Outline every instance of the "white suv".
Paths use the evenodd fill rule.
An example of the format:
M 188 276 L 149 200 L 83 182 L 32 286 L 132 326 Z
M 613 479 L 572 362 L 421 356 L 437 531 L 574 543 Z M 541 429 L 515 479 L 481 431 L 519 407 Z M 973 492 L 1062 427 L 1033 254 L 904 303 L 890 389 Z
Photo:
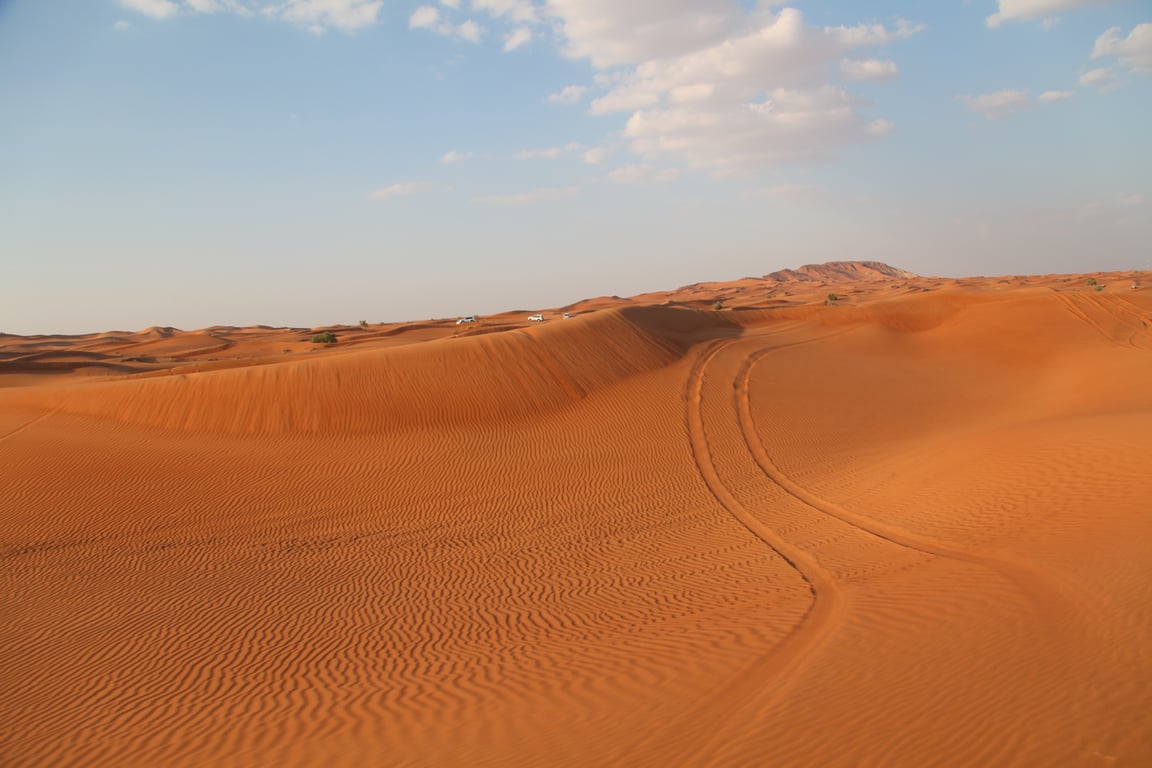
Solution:
M 458 325 L 466 323 L 476 323 L 476 316 L 467 316 L 457 320 L 456 323 Z
M 540 322 L 544 321 L 544 316 L 541 314 L 534 314 L 529 316 L 528 320 L 535 322 Z

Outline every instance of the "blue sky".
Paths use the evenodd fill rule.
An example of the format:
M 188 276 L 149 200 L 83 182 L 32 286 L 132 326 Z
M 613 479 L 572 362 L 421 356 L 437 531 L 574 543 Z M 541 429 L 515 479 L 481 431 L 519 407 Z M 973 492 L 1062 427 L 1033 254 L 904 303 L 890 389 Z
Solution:
M 149 326 L 297 325 L 413 320 L 554 306 L 597 295 L 628 295 L 700 281 L 733 279 L 816 261 L 872 258 L 923 274 L 961 276 L 1152 268 L 1152 4 L 1143 0 L 993 0 L 759 3 L 714 0 L 0 0 L 0 331 L 25 334 L 133 330 Z

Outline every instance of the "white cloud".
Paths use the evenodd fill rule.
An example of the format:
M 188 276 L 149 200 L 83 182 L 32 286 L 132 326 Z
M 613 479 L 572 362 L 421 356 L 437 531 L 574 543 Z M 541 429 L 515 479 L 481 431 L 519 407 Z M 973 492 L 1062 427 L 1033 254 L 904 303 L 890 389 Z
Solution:
M 125 31 L 131 29 L 132 26 L 130 22 L 123 20 L 118 20 L 112 25 L 114 30 L 119 31 Z
M 551 94 L 546 98 L 549 103 L 570 105 L 579 102 L 587 91 L 589 87 L 581 85 L 568 85 L 558 92 Z
M 458 9 L 460 4 L 459 5 L 459 0 L 439 0 L 440 4 L 452 9 Z
M 118 0 L 120 6 L 126 9 L 134 11 L 153 18 L 161 19 L 176 15 L 180 12 L 180 6 L 171 0 Z
M 1002 119 L 1030 106 L 1030 98 L 1027 90 L 1019 89 L 1014 90 L 1006 89 L 992 93 L 973 96 L 966 95 L 958 97 L 970 111 L 982 113 L 988 119 Z
M 1091 70 L 1081 75 L 1078 80 L 1078 83 L 1083 86 L 1094 87 L 1100 90 L 1105 91 L 1113 89 L 1118 86 L 1119 82 L 1115 73 L 1111 70 L 1105 67 Z
M 1073 97 L 1074 92 L 1070 91 L 1046 91 L 1037 96 L 1037 101 L 1043 103 L 1052 103 L 1067 100 Z
M 432 6 L 420 6 L 413 11 L 409 18 L 409 29 L 422 28 L 431 29 L 440 23 L 440 11 L 436 8 Z
M 999 0 L 998 11 L 986 18 L 986 25 L 990 28 L 997 28 L 1006 21 L 1016 20 L 1021 21 L 1032 20 L 1049 17 L 1058 12 L 1095 5 L 1103 5 L 1115 0 Z
M 608 174 L 608 179 L 616 183 L 637 184 L 670 183 L 680 177 L 680 170 L 673 168 L 660 168 L 643 164 L 634 164 L 615 169 Z
M 454 150 L 450 150 L 440 157 L 440 163 L 447 165 L 459 163 L 474 156 L 474 153 L 470 152 L 458 152 Z
M 1096 40 L 1092 54 L 1093 59 L 1108 57 L 1115 58 L 1132 70 L 1137 72 L 1152 73 L 1152 23 L 1143 23 L 1134 27 L 1127 36 L 1123 38 L 1121 27 L 1114 27 L 1109 29 Z
M 916 33 L 922 27 L 901 21 L 891 28 L 874 24 L 832 27 L 809 26 L 798 9 L 785 8 L 774 14 L 764 2 L 749 12 L 726 0 L 640 0 L 628 4 L 598 0 L 553 0 L 549 7 L 565 13 L 559 25 L 567 53 L 587 57 L 600 69 L 627 63 L 627 68 L 609 70 L 596 79 L 604 92 L 590 104 L 592 114 L 630 113 L 624 132 L 633 150 L 650 161 L 668 159 L 725 173 L 759 166 L 824 158 L 838 145 L 871 140 L 892 130 L 890 123 L 866 119 L 862 111 L 868 104 L 829 82 L 840 72 L 873 79 L 898 75 L 894 62 L 845 57 L 856 49 L 886 45 Z M 683 14 L 661 12 L 669 2 Z
M 518 27 L 506 35 L 503 47 L 503 51 L 507 52 L 515 50 L 530 42 L 533 36 L 532 30 L 527 27 Z
M 414 194 L 427 188 L 427 184 L 411 182 L 409 183 L 399 183 L 371 190 L 368 194 L 368 198 L 372 200 L 381 201 L 389 200 Z
M 186 5 L 194 12 L 206 14 L 210 14 L 225 10 L 224 5 L 216 0 L 185 0 Z
M 331 27 L 347 31 L 369 26 L 375 24 L 383 4 L 382 0 L 286 0 L 286 2 L 264 5 L 261 12 L 284 20 L 314 32 L 319 32 Z
M 578 188 L 572 187 L 542 188 L 520 193 L 490 195 L 477 198 L 474 201 L 488 205 L 509 206 L 524 205 L 557 200 L 571 197 L 579 193 Z
M 613 153 L 614 148 L 601 146 L 589 149 L 583 153 L 582 158 L 585 163 L 589 165 L 600 165 Z
M 895 62 L 874 59 L 860 60 L 852 60 L 844 59 L 839 66 L 843 76 L 850 81 L 885 80 L 899 78 L 899 70 Z
M 184 13 L 192 14 L 230 13 L 242 16 L 261 16 L 271 19 L 284 21 L 316 33 L 332 28 L 350 31 L 377 23 L 383 0 L 178 0 L 117 0 L 121 6 L 154 18 L 165 18 Z
M 560 32 L 565 42 L 564 51 L 570 58 L 588 58 L 599 68 L 638 63 L 647 60 L 676 57 L 716 44 L 735 33 L 742 20 L 738 7 L 727 0 L 631 0 L 627 3 L 616 0 L 549 0 L 548 7 L 557 20 Z
M 483 11 L 496 18 L 507 18 L 516 23 L 525 24 L 535 23 L 540 21 L 537 11 L 530 0 L 471 0 L 471 6 L 474 10 Z
M 413 11 L 409 18 L 409 29 L 426 29 L 438 35 L 478 43 L 484 32 L 484 28 L 472 20 L 467 20 L 459 24 L 454 24 L 443 17 L 439 10 L 433 6 L 420 6 Z
M 558 158 L 564 154 L 578 152 L 583 149 L 582 145 L 572 142 L 565 145 L 535 149 L 521 150 L 514 155 L 515 159 L 520 160 L 547 159 L 554 159 Z

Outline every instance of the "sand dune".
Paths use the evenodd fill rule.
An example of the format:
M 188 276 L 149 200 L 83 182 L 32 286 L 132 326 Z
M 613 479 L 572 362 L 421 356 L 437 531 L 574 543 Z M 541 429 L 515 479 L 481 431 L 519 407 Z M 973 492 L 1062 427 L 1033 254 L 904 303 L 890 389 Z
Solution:
M 611 296 L 548 312 L 542 325 L 511 312 L 462 327 L 449 320 L 336 328 L 336 345 L 310 344 L 315 329 L 159 328 L 79 337 L 0 337 L 0 541 L 1 763 L 14 766 L 713 765 L 1152 765 L 1152 558 L 1152 297 L 1144 274 L 938 279 L 869 264 L 840 264 L 620 299 Z

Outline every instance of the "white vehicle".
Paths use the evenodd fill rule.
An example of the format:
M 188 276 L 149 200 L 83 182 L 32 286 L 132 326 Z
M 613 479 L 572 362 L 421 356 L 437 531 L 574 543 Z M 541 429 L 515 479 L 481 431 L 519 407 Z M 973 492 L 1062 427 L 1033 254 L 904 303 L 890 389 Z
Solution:
M 475 323 L 477 320 L 476 316 L 467 316 L 457 320 L 456 323 L 458 325 L 466 323 Z
M 535 322 L 540 322 L 544 321 L 544 316 L 541 314 L 534 314 L 529 316 L 528 320 Z
M 569 319 L 572 317 L 571 313 L 567 312 L 563 313 L 563 319 Z

